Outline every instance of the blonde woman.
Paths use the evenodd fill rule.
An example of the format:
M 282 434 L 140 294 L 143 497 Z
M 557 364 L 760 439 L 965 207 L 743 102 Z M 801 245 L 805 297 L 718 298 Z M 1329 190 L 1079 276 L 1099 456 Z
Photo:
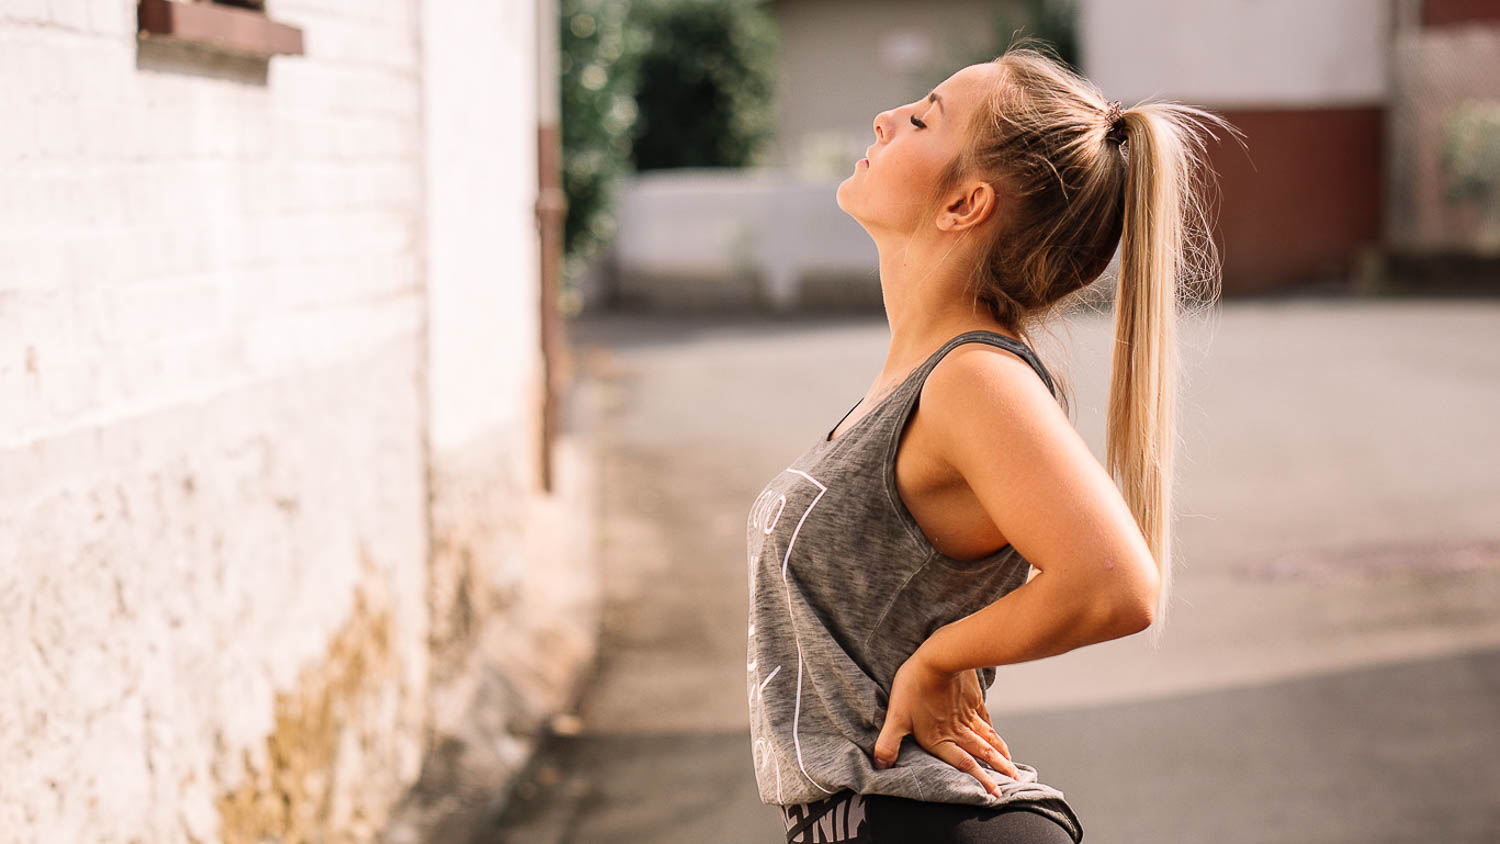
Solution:
M 984 707 L 998 666 L 1047 657 L 1163 625 L 1170 590 L 1175 368 L 1174 331 L 1179 297 L 1196 285 L 1214 298 L 1218 276 L 1195 188 L 1203 154 L 1200 120 L 1233 128 L 1205 110 L 1170 102 L 1148 102 L 1122 109 L 1031 39 L 1022 39 L 993 61 L 962 68 L 921 99 L 878 114 L 869 151 L 837 190 L 837 202 L 874 238 L 891 339 L 885 364 L 866 395 L 826 434 L 766 485 L 746 520 L 751 597 L 747 668 L 753 760 L 761 800 L 781 808 L 789 842 L 1079 842 L 1083 825 L 1060 791 L 1011 754 Z M 1106 470 L 1069 422 L 1066 398 L 1027 342 L 1030 334 L 1103 273 L 1119 248 Z

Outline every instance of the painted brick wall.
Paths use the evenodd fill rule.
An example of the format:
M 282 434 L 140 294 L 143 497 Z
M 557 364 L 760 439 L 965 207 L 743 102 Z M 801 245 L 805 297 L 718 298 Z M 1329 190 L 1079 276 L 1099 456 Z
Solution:
M 271 0 L 270 16 L 304 29 L 306 55 L 261 60 L 136 39 L 135 3 L 128 0 L 5 0 L 0 9 L 0 565 L 0 841 L 371 840 L 422 769 L 432 715 L 433 598 L 458 591 L 451 572 L 432 576 L 433 507 L 451 533 L 489 522 L 497 493 L 519 514 L 561 504 L 528 499 L 536 386 L 534 265 L 535 231 L 519 214 L 535 196 L 534 149 L 515 145 L 482 187 L 444 203 L 446 251 L 431 256 L 429 101 L 493 127 L 513 118 L 516 133 L 535 131 L 529 79 L 501 67 L 519 102 L 479 102 L 424 87 L 423 0 Z M 523 525 L 491 527 L 470 570 L 514 589 L 530 565 Z M 454 466 L 481 452 L 489 462 L 453 484 L 502 491 L 485 496 L 429 494 L 433 426 L 453 433 L 442 449 Z M 449 329 L 467 341 L 434 377 L 431 336 Z M 445 5 L 498 27 L 510 13 L 477 1 Z M 450 280 L 439 309 L 427 284 L 434 256 Z M 496 50 L 494 28 L 454 48 Z M 468 84 L 458 73 L 441 76 L 441 85 Z

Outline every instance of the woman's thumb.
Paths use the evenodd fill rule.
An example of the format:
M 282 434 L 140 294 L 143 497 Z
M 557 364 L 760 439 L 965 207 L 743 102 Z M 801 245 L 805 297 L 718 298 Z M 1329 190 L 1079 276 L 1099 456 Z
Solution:
M 885 722 L 875 744 L 873 755 L 875 767 L 879 769 L 889 768 L 894 764 L 898 755 L 902 736 L 908 732 L 898 718 L 888 717 Z

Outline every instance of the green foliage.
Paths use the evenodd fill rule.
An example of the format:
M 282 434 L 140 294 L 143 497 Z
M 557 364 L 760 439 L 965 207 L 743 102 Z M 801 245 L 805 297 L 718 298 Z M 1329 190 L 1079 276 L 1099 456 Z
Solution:
M 1048 42 L 1064 62 L 1078 70 L 1077 17 L 1078 0 L 992 0 L 986 30 L 975 33 L 964 32 L 940 49 L 918 74 L 917 86 L 911 91 L 911 96 L 922 95 L 962 67 L 989 61 L 1002 54 L 1009 45 L 1020 36 L 1031 36 Z
M 742 166 L 760 163 L 773 128 L 774 61 L 779 35 L 765 0 L 560 0 L 560 63 L 563 187 L 568 204 L 564 236 L 564 288 L 572 290 L 585 265 L 612 240 L 618 228 L 613 210 L 619 181 L 633 170 L 693 166 Z
M 734 167 L 761 164 L 774 127 L 773 104 L 778 33 L 775 20 L 764 0 L 635 0 L 630 20 L 647 43 L 635 66 L 638 118 L 633 134 L 633 161 L 637 170 L 685 167 Z
M 1001 54 L 1015 36 L 1030 35 L 1051 43 L 1059 57 L 1076 71 L 1080 70 L 1078 60 L 1077 28 L 1076 24 L 1078 0 L 1024 0 L 1018 3 L 998 3 L 992 23 L 996 47 L 989 59 Z
M 1452 203 L 1471 202 L 1478 215 L 1477 246 L 1487 254 L 1500 254 L 1500 101 L 1467 100 L 1450 109 L 1442 121 L 1440 163 L 1445 179 L 1445 198 Z
M 560 0 L 560 86 L 563 159 L 562 179 L 567 205 L 564 239 L 564 287 L 572 286 L 585 263 L 614 236 L 615 221 L 611 212 L 617 183 L 628 171 L 631 152 L 629 134 L 637 116 L 632 73 L 633 57 L 643 46 L 627 25 L 629 4 L 618 0 Z
M 1447 196 L 1452 201 L 1500 199 L 1500 101 L 1466 101 L 1452 108 L 1442 121 L 1441 166 L 1447 178 Z

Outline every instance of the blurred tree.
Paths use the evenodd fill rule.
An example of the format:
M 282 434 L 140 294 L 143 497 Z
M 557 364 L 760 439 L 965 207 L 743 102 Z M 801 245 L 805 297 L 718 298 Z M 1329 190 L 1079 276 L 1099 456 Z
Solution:
M 584 265 L 614 236 L 615 224 L 612 209 L 618 178 L 629 172 L 631 152 L 630 131 L 637 117 L 631 59 L 646 45 L 626 23 L 631 5 L 623 0 L 560 0 L 560 81 L 563 187 L 567 202 L 564 237 L 563 296 L 571 296 Z
M 1051 43 L 1060 58 L 1075 70 L 1079 72 L 1077 37 L 1077 0 L 1015 0 L 996 4 L 996 11 L 992 21 L 995 46 L 987 58 L 991 59 L 1002 53 L 1015 35 L 1027 34 Z
M 576 299 L 577 281 L 590 261 L 612 241 L 618 226 L 613 211 L 618 181 L 633 170 L 693 166 L 743 166 L 761 163 L 773 126 L 774 61 L 778 34 L 766 0 L 560 0 L 560 56 L 563 164 L 563 186 L 567 201 L 564 238 L 563 298 Z
M 631 25 L 640 31 L 645 45 L 634 68 L 639 116 L 633 132 L 633 162 L 637 170 L 688 167 L 735 167 L 762 164 L 774 125 L 773 104 L 778 31 L 767 0 L 637 0 L 632 4 Z
M 1479 214 L 1478 248 L 1486 254 L 1500 254 L 1500 101 L 1466 100 L 1448 110 L 1442 119 L 1440 164 L 1444 179 L 1444 198 L 1453 204 L 1472 203 Z
M 976 27 L 978 32 L 959 32 L 918 72 L 909 97 L 921 96 L 962 67 L 992 60 L 1001 54 L 1020 35 L 1029 35 L 1050 43 L 1063 61 L 1078 71 L 1077 20 L 1078 0 L 993 0 L 986 28 Z

